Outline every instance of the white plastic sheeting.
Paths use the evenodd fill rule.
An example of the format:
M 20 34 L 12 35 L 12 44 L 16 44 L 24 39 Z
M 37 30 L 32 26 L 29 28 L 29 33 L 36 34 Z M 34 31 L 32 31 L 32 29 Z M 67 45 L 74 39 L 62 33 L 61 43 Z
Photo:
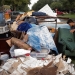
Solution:
M 41 8 L 38 12 L 43 12 L 47 14 L 48 16 L 57 17 L 57 13 L 53 12 L 54 11 L 50 8 L 48 4 L 45 5 L 45 6 Z M 57 18 L 57 22 L 60 22 L 59 18 L 58 20 Z M 51 21 L 53 20 L 54 22 L 54 19 L 50 19 Z M 49 20 L 49 19 L 48 19 L 48 20 Z

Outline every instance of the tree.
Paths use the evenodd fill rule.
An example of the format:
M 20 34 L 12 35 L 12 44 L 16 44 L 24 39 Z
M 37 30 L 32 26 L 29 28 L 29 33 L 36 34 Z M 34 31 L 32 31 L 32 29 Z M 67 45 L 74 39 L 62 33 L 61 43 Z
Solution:
M 28 5 L 26 4 L 27 5 L 22 4 L 20 7 L 19 6 L 17 10 L 22 11 L 23 11 L 27 12 L 29 9 Z
M 18 7 L 22 6 L 22 4 L 25 5 L 30 4 L 30 0 L 11 0 L 11 4 L 13 8 L 13 10 L 17 10 Z
M 56 9 L 61 10 L 62 6 L 63 5 L 59 2 L 52 2 L 50 6 L 52 9 Z
M 70 8 L 71 6 L 70 10 L 75 10 L 75 0 L 68 0 L 70 4 Z
M 47 4 L 51 5 L 49 4 L 51 4 L 53 0 L 40 0 L 32 6 L 32 9 L 36 11 L 37 11 Z
M 61 2 L 63 6 L 63 10 L 67 10 L 68 12 L 75 9 L 75 0 L 60 0 L 60 4 Z
M 0 4 L 3 5 L 11 5 L 12 6 L 12 10 L 18 10 L 18 8 L 25 7 L 23 8 L 27 7 L 28 4 L 30 4 L 30 0 L 1 0 L 1 3 Z M 23 7 L 23 5 L 24 5 L 24 6 Z
M 63 11 L 68 11 L 68 12 L 72 10 L 75 10 L 75 0 L 40 0 L 35 4 L 33 5 L 32 9 L 36 11 L 37 11 L 43 7 L 43 6 L 47 4 L 50 5 L 51 8 L 54 9 L 56 8 Z

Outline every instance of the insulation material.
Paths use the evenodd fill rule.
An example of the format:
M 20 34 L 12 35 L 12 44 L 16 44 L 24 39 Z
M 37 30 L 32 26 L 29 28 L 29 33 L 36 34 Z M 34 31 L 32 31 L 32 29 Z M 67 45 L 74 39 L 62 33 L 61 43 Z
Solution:
M 32 48 L 27 44 L 22 41 L 22 40 L 12 37 L 11 40 L 12 44 L 15 45 L 20 48 L 28 50 Z
M 20 49 L 16 49 L 14 50 L 15 56 L 19 56 L 27 54 L 28 53 L 29 55 L 31 51 L 30 50 Z
M 61 55 L 54 56 L 52 55 L 48 55 L 48 57 L 47 57 L 43 60 L 39 60 L 30 56 L 25 57 L 13 58 L 15 59 L 12 58 L 7 61 L 1 68 L 0 73 L 0 75 L 5 75 L 4 72 L 8 73 L 6 72 L 10 73 L 7 75 L 75 75 L 75 72 L 74 65 L 70 63 L 68 63 L 62 59 Z M 59 59 L 58 63 L 57 61 L 55 65 L 54 62 L 58 59 Z M 56 64 L 59 63 L 58 65 Z
M 17 30 L 18 25 L 17 22 L 13 22 L 13 23 L 10 28 L 11 31 Z

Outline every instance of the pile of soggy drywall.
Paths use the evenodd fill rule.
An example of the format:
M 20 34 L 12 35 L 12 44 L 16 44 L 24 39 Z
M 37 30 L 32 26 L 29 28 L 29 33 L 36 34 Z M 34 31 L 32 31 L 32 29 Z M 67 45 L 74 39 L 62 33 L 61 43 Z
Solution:
M 69 58 L 68 57 L 66 61 L 63 57 L 62 59 L 62 54 L 60 54 L 56 56 L 50 55 L 49 54 L 46 58 L 42 58 L 39 60 L 36 58 L 30 57 L 32 56 L 20 57 L 8 59 L 4 65 L 2 66 L 0 66 L 0 75 L 67 75 L 65 74 L 71 75 L 75 75 L 75 73 L 74 64 L 71 63 L 71 59 Z

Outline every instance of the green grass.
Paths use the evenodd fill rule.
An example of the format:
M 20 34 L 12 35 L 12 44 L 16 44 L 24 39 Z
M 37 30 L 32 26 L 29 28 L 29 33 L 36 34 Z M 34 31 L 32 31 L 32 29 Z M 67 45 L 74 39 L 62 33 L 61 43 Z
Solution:
M 75 14 L 65 14 L 63 15 L 58 16 L 61 17 L 65 17 L 73 19 L 75 19 Z

